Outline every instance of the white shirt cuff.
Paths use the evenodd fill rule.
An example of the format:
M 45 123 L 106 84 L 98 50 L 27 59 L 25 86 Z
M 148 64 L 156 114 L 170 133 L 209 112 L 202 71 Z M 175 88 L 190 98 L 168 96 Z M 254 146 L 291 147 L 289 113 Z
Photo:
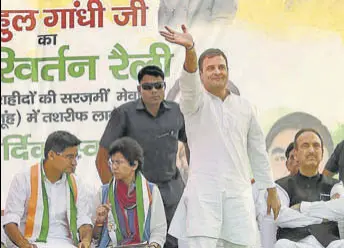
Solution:
M 151 239 L 150 238 L 149 243 L 153 243 L 153 242 L 158 244 L 161 246 L 159 247 L 164 247 L 164 244 L 165 242 L 161 240 L 157 240 Z
M 309 202 L 302 201 L 300 205 L 300 213 L 306 213 L 308 212 L 310 207 L 312 204 L 313 203 Z
M 186 71 L 184 67 L 183 68 L 183 69 L 181 73 L 181 76 L 184 77 L 194 77 L 196 73 L 196 76 L 198 76 L 198 67 L 197 70 L 194 72 L 190 72 Z
M 199 76 L 198 71 L 198 70 L 194 72 L 187 72 L 184 68 L 181 73 L 180 79 L 179 82 L 180 88 L 181 86 L 182 88 L 184 84 L 180 82 L 187 82 L 187 86 L 189 87 L 190 82 L 198 81 L 197 80 Z
M 273 182 L 262 182 L 256 181 L 255 183 L 257 187 L 258 190 L 267 190 L 269 188 L 276 188 L 276 184 Z
M 90 225 L 93 227 L 93 222 L 92 224 L 91 218 L 87 217 L 89 216 L 85 216 L 80 218 L 78 217 L 77 223 L 77 227 L 78 229 L 83 225 L 89 224 Z
M 19 229 L 20 223 L 20 218 L 19 216 L 15 214 L 8 213 L 3 216 L 3 220 L 2 223 L 4 227 L 6 224 L 13 223 L 17 224 L 17 225 Z

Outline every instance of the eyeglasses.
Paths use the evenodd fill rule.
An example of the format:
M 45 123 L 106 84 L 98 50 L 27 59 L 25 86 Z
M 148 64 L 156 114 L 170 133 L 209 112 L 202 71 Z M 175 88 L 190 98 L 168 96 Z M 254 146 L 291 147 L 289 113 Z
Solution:
M 119 165 L 123 164 L 127 162 L 124 160 L 113 160 L 110 158 L 109 157 L 108 164 L 110 166 L 114 166 L 112 165 L 121 166 Z
M 56 153 L 57 155 L 67 159 L 71 162 L 75 161 L 78 162 L 81 158 L 82 156 L 80 154 L 74 155 L 70 154 L 64 155 L 61 153 Z
M 156 82 L 154 83 L 145 83 L 141 84 L 142 89 L 145 90 L 152 90 L 153 88 L 153 87 L 158 90 L 163 89 L 161 88 L 165 88 L 165 82 Z

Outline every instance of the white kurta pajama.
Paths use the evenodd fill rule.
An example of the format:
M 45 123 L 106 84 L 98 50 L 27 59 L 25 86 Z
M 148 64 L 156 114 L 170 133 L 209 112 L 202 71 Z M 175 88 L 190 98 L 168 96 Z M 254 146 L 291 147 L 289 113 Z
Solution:
M 69 226 L 67 216 L 67 201 L 66 197 L 67 185 L 67 179 L 64 173 L 62 177 L 59 181 L 52 183 L 46 178 L 44 180 L 48 198 L 49 210 L 49 230 L 46 243 L 34 243 L 40 248 L 58 248 L 62 247 L 66 248 L 70 247 L 74 247 L 72 239 L 70 236 Z M 27 208 L 31 192 L 30 179 L 30 168 L 24 172 L 15 175 L 11 184 L 9 191 L 5 208 L 5 212 L 3 224 L 13 223 L 17 224 L 22 234 L 24 233 L 28 213 Z M 75 175 L 78 195 L 76 204 L 77 210 L 77 228 L 84 224 L 92 224 L 88 209 L 87 197 L 84 185 L 83 185 Z M 17 247 L 8 240 L 7 240 L 8 247 Z M 30 240 L 30 242 L 34 242 L 34 240 Z
M 309 202 L 301 202 L 299 211 L 289 208 L 290 200 L 287 192 L 277 184 L 277 189 L 281 202 L 281 209 L 278 217 L 276 223 L 279 227 L 286 228 L 293 228 L 302 227 L 310 225 L 322 223 L 323 219 L 339 222 L 344 220 L 344 198 L 336 199 L 324 202 L 325 201 Z M 314 236 L 310 235 L 305 238 L 297 242 L 295 242 L 285 239 L 278 240 L 274 245 L 265 245 L 267 244 L 271 244 L 271 241 L 266 241 L 262 243 L 268 248 L 272 247 L 277 248 L 324 248 Z M 338 240 L 330 243 L 326 248 L 344 248 L 344 240 Z M 268 240 L 272 237 L 276 236 L 276 229 L 272 232 L 267 231 L 266 229 L 263 235 L 263 239 Z M 339 192 L 343 191 L 343 183 L 339 183 L 332 187 L 334 188 Z M 263 204 L 259 212 L 264 213 L 267 206 Z M 336 193 L 331 190 L 331 196 Z M 271 216 L 266 218 L 271 220 Z
M 182 94 L 180 106 L 185 118 L 188 143 L 191 153 L 189 175 L 188 181 L 182 198 L 177 209 L 169 231 L 171 235 L 181 239 L 202 236 L 224 240 L 232 243 L 254 247 L 258 235 L 252 193 L 250 171 L 250 163 L 258 189 L 263 189 L 274 187 L 271 169 L 269 165 L 265 147 L 264 136 L 255 116 L 251 105 L 241 97 L 231 94 L 223 101 L 205 91 L 200 81 L 198 72 L 190 73 L 183 71 L 180 80 L 180 87 Z

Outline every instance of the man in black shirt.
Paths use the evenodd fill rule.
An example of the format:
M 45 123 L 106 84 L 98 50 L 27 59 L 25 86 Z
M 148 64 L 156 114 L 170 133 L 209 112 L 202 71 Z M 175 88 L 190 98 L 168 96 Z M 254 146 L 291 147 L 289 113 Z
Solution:
M 344 181 L 344 140 L 337 145 L 335 149 L 327 163 L 324 170 L 323 174 L 332 177 L 334 174 L 339 173 L 339 181 L 340 179 L 343 183 Z

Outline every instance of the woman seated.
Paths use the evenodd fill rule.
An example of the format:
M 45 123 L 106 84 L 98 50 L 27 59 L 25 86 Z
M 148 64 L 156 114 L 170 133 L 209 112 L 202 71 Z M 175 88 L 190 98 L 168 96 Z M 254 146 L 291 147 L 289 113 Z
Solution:
M 94 224 L 93 237 L 99 248 L 113 246 L 136 244 L 147 242 L 146 247 L 153 248 L 162 248 L 165 242 L 167 229 L 166 219 L 162 199 L 158 187 L 145 179 L 141 172 L 141 167 L 143 163 L 143 151 L 140 145 L 134 140 L 128 137 L 117 139 L 110 147 L 109 152 L 109 163 L 113 176 L 109 184 L 103 185 L 97 195 L 94 205 L 94 214 L 93 218 Z

